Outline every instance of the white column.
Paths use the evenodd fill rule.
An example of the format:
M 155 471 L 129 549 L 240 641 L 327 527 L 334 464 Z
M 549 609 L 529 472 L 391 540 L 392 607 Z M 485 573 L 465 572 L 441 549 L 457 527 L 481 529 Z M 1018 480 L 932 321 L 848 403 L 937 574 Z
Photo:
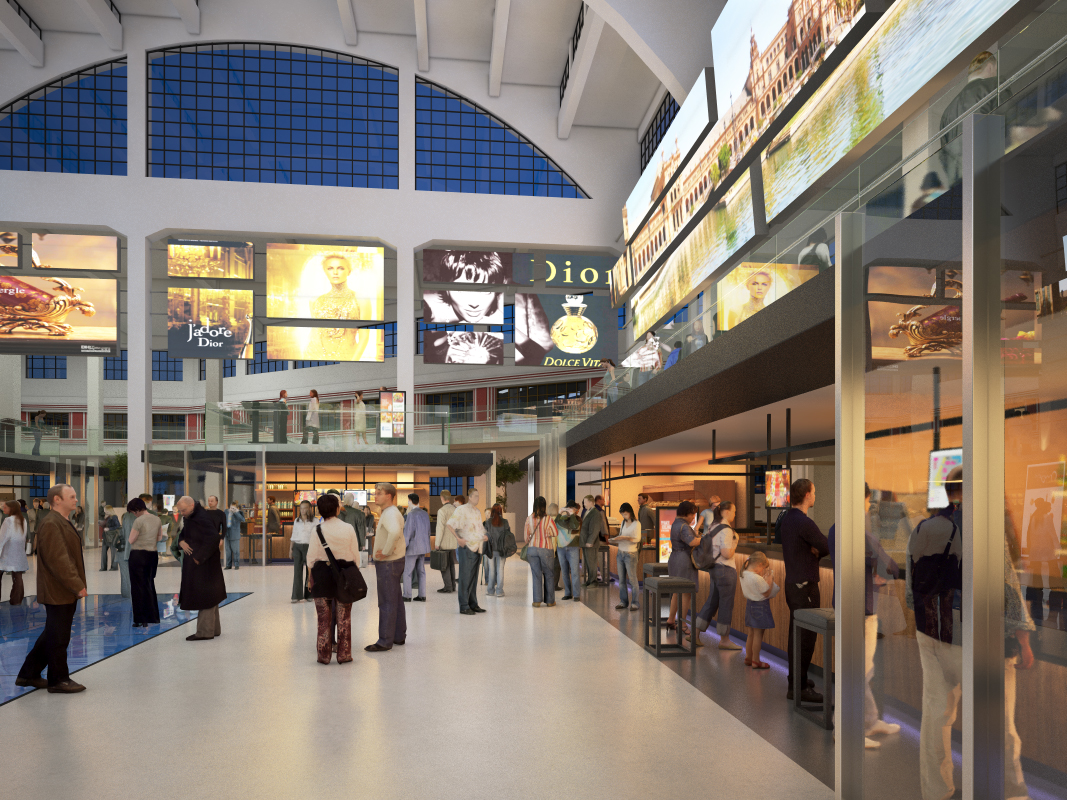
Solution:
M 87 369 L 87 416 L 86 420 L 88 452 L 92 454 L 102 454 L 103 438 L 104 399 L 103 392 L 103 371 L 104 361 L 103 357 L 86 357 Z
M 21 387 L 24 374 L 23 355 L 0 355 L 0 371 L 12 379 L 5 381 L 0 381 L 0 418 L 12 420 L 16 423 L 21 422 Z M 22 435 L 21 427 L 16 424 L 12 428 L 0 429 L 0 450 L 15 452 L 19 452 Z M 10 448 L 8 438 L 10 436 Z
M 410 412 L 414 410 L 416 333 L 415 328 L 415 265 L 413 249 L 405 243 L 398 247 L 397 258 L 397 329 L 396 388 L 405 392 L 406 410 Z M 409 441 L 414 441 L 413 433 L 414 417 L 409 415 L 408 421 Z
M 151 441 L 152 417 L 152 395 L 151 296 L 150 243 L 143 233 L 131 233 L 128 238 L 127 268 L 128 272 L 126 301 L 128 366 L 127 375 L 128 452 L 129 456 L 128 489 L 130 495 L 135 496 L 148 490 L 142 454 Z
M 223 401 L 223 359 L 207 359 L 205 366 L 205 410 L 204 433 L 205 443 L 216 444 L 221 443 L 223 438 L 223 429 L 218 405 Z

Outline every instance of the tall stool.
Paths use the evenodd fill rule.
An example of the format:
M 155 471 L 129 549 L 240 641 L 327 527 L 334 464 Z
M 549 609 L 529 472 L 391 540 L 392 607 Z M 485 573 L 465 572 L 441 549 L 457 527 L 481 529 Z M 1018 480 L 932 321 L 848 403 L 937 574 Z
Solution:
M 833 638 L 835 630 L 835 614 L 833 608 L 819 608 L 817 609 L 798 609 L 793 612 L 794 626 L 794 637 L 793 641 L 794 661 L 792 666 L 793 680 L 793 701 L 794 711 L 828 730 L 833 729 Z M 801 699 L 802 687 L 799 662 L 801 630 L 811 631 L 822 636 L 823 644 L 823 702 L 821 715 L 802 706 Z
M 680 618 L 676 631 L 676 643 L 662 642 L 662 619 L 660 613 L 664 596 L 669 597 L 676 594 L 680 596 L 687 594 L 691 596 L 691 609 L 696 607 L 696 583 L 687 579 L 664 576 L 646 577 L 642 587 L 644 602 L 643 626 L 644 632 L 644 647 L 659 658 L 678 657 L 696 657 L 697 633 L 693 632 L 688 649 L 683 642 L 684 621 Z M 650 642 L 650 631 L 654 632 L 654 643 Z M 679 608 L 681 608 L 681 597 L 679 597 Z

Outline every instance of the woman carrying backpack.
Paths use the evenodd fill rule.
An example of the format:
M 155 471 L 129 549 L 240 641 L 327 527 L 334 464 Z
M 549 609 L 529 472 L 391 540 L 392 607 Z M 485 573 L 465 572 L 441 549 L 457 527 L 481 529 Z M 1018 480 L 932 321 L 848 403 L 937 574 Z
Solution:
M 706 630 L 713 616 L 717 616 L 717 630 L 720 636 L 719 650 L 737 651 L 743 649 L 729 638 L 738 575 L 734 557 L 739 538 L 732 527 L 737 509 L 732 502 L 724 501 L 716 509 L 712 529 L 705 535 L 712 536 L 712 554 L 714 562 L 711 572 L 711 591 L 705 604 L 697 618 L 696 625 L 698 632 Z
M 503 518 L 503 507 L 499 504 L 495 504 L 492 508 L 489 519 L 485 521 L 484 525 L 488 539 L 486 550 L 489 560 L 487 587 L 487 596 L 504 597 L 503 585 L 504 579 L 504 564 L 506 559 L 516 552 L 516 543 L 514 535 L 507 520 Z

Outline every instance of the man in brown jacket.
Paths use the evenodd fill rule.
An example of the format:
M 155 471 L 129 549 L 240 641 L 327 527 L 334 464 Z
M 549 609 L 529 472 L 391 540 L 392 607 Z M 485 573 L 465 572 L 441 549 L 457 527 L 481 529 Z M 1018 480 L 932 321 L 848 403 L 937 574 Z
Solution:
M 70 679 L 67 658 L 73 619 L 79 598 L 86 598 L 87 592 L 81 538 L 68 518 L 79 502 L 76 493 L 71 485 L 57 484 L 48 491 L 47 501 L 51 509 L 38 523 L 37 546 L 38 567 L 37 599 L 46 609 L 46 625 L 24 662 L 15 681 L 16 685 L 44 688 L 53 693 L 73 693 L 83 691 L 86 687 Z M 46 665 L 49 671 L 47 679 L 40 677 Z

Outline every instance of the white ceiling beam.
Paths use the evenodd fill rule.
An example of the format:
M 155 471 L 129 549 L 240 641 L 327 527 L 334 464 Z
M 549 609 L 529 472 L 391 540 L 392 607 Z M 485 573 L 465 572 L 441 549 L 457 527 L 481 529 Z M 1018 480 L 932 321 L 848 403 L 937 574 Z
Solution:
M 585 19 L 577 48 L 570 66 L 568 79 L 558 116 L 557 135 L 560 139 L 568 138 L 586 85 L 595 52 L 605 24 L 604 19 L 587 6 L 585 13 Z
M 637 142 L 640 144 L 642 138 L 652 121 L 667 92 L 666 86 L 661 83 L 654 96 L 636 132 Z
M 353 46 L 358 45 L 358 31 L 352 0 L 337 0 L 344 37 L 346 44 Z
M 427 17 L 427 9 L 426 0 L 414 0 L 418 70 L 424 72 L 429 71 Z
M 106 0 L 73 0 L 84 11 L 92 24 L 100 34 L 109 48 L 117 51 L 122 50 L 123 33 L 122 24 Z
M 200 9 L 197 0 L 170 0 L 171 5 L 177 10 L 189 34 L 200 34 L 201 30 L 200 25 Z
M 496 0 L 494 14 L 489 77 L 489 96 L 496 97 L 500 96 L 508 24 L 511 0 Z
M 17 12 L 17 11 L 4 0 L 0 0 L 0 32 L 31 65 L 41 68 L 44 64 L 44 44 L 41 38 Z

